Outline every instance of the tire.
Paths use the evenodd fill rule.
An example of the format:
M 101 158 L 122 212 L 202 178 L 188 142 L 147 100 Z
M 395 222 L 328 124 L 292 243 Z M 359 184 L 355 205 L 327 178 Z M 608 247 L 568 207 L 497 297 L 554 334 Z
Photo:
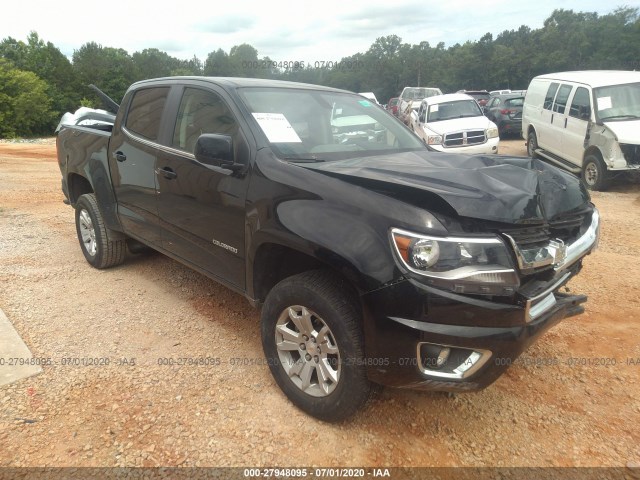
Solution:
M 126 250 L 126 240 L 120 233 L 111 231 L 105 226 L 94 194 L 85 194 L 80 196 L 76 204 L 75 220 L 78 239 L 83 253 L 88 263 L 99 270 L 119 265 L 124 261 Z
M 287 278 L 276 285 L 269 293 L 263 307 L 261 324 L 263 348 L 273 377 L 290 401 L 303 411 L 323 421 L 336 422 L 348 418 L 364 405 L 370 396 L 371 384 L 367 378 L 364 357 L 364 346 L 359 305 L 344 281 L 326 271 L 319 270 L 307 272 Z
M 589 154 L 584 159 L 582 171 L 582 179 L 589 190 L 601 191 L 606 189 L 609 183 L 608 174 L 604 163 L 600 157 L 594 154 Z
M 537 138 L 535 131 L 532 130 L 528 135 L 527 140 L 527 151 L 528 155 L 532 158 L 538 158 L 537 153 L 536 155 L 535 151 L 538 147 Z

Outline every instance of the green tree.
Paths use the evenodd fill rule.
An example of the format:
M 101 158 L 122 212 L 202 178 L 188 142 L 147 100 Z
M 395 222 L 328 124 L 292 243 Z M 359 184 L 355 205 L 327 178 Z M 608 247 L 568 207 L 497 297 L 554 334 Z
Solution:
M 51 124 L 54 119 L 51 107 L 52 101 L 47 92 L 47 84 L 32 72 L 21 70 L 14 67 L 5 59 L 0 59 L 0 137 L 7 138 L 18 136 L 31 136 L 41 134 L 52 134 Z
M 132 61 L 135 66 L 135 81 L 146 79 L 171 76 L 174 71 L 180 67 L 180 60 L 170 56 L 166 53 L 155 48 L 149 48 L 139 52 L 135 52 L 132 56 Z
M 47 83 L 48 94 L 52 99 L 52 109 L 60 114 L 75 107 L 79 100 L 78 85 L 70 62 L 52 42 L 45 42 L 33 30 L 27 38 L 27 42 L 18 41 L 10 37 L 5 38 L 0 44 L 0 56 L 10 61 L 16 68 L 32 72 Z
M 205 76 L 220 76 L 224 77 L 229 76 L 234 76 L 236 73 L 228 54 L 220 48 L 215 51 L 210 52 L 205 60 L 203 72 Z
M 231 65 L 235 76 L 246 77 L 260 77 L 262 73 L 260 68 L 255 68 L 258 64 L 258 51 L 251 45 L 245 43 L 243 44 L 232 47 L 229 53 L 229 62 Z
M 127 89 L 136 79 L 135 65 L 132 58 L 125 50 L 102 46 L 94 42 L 90 42 L 83 45 L 73 53 L 73 66 L 76 74 L 82 86 L 81 91 L 83 96 L 93 95 L 87 86 L 92 83 L 96 85 L 116 101 L 122 98 Z

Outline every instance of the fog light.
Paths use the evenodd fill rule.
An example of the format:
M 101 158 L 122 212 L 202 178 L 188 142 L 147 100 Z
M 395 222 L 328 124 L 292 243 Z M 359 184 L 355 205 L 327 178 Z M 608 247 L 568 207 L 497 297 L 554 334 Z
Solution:
M 488 350 L 464 348 L 423 342 L 418 344 L 418 361 L 420 370 L 423 374 L 442 378 L 459 379 L 465 378 L 471 375 L 481 368 L 493 354 Z

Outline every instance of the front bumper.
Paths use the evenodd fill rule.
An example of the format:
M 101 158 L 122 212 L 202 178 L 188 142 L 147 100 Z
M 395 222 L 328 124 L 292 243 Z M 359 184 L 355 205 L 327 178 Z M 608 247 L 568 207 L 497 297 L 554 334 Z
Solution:
M 522 119 L 515 119 L 513 120 L 503 120 L 499 122 L 496 122 L 500 133 L 520 133 L 522 129 Z
M 489 138 L 484 144 L 473 145 L 454 147 L 445 147 L 442 145 L 427 145 L 429 150 L 447 153 L 472 154 L 485 154 L 498 153 L 499 137 Z
M 386 386 L 427 390 L 454 391 L 470 391 L 485 388 L 497 379 L 537 337 L 564 318 L 582 313 L 586 296 L 561 294 L 559 290 L 580 268 L 579 261 L 568 273 L 564 272 L 558 281 L 549 283 L 551 290 L 526 298 L 521 298 L 512 305 L 452 293 L 433 288 L 411 279 L 407 279 L 364 296 L 366 361 L 370 380 Z M 446 349 L 450 354 L 443 365 L 438 365 L 424 355 L 433 349 Z

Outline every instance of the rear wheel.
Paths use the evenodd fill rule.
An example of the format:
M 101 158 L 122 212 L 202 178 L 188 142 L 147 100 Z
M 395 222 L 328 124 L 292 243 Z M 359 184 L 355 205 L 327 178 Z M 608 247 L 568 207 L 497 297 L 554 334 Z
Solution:
M 527 140 L 527 151 L 528 155 L 532 158 L 538 158 L 537 154 L 535 152 L 538 148 L 537 137 L 535 131 L 532 130 L 529 134 Z
M 582 173 L 582 178 L 589 190 L 595 190 L 597 191 L 606 189 L 609 183 L 608 174 L 604 163 L 600 157 L 594 154 L 590 154 L 585 157 Z
M 287 397 L 299 408 L 311 415 L 325 421 L 341 421 L 354 414 L 368 400 L 371 390 L 371 385 L 367 378 L 364 357 L 363 335 L 360 325 L 360 313 L 357 303 L 342 280 L 325 271 L 312 271 L 290 277 L 277 284 L 268 295 L 262 311 L 262 341 L 264 351 L 274 378 Z
M 126 241 L 121 235 L 105 227 L 94 193 L 81 195 L 77 202 L 75 215 L 77 236 L 83 253 L 87 262 L 96 268 L 102 269 L 121 264 L 124 260 L 126 249 Z

